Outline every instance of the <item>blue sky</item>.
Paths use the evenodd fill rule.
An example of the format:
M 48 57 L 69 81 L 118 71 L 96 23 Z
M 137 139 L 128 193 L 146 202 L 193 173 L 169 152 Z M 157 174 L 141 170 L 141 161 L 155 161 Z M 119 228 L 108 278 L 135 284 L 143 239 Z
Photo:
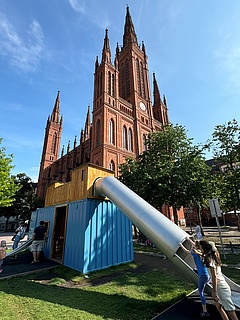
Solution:
M 0 68 L 1 72 L 0 83 L 0 135 L 7 154 L 13 154 L 15 167 L 12 173 L 24 172 L 35 181 L 37 180 L 45 127 L 47 118 L 52 110 L 59 89 L 61 97 L 61 111 L 64 120 L 61 147 L 71 141 L 71 149 L 75 135 L 79 140 L 81 130 L 84 126 L 88 104 L 92 109 L 94 64 L 97 55 L 101 56 L 105 29 L 108 28 L 112 57 L 114 57 L 117 41 L 121 46 L 126 12 L 126 2 L 118 0 L 82 0 L 0 0 Z M 169 111 L 170 121 L 185 126 L 189 138 L 193 138 L 195 144 L 202 143 L 210 139 L 216 125 L 225 123 L 234 118 L 239 122 L 240 83 L 240 1 L 231 0 L 231 4 L 222 0 L 129 0 L 128 3 L 139 43 L 144 41 L 148 58 L 151 87 L 152 85 L 152 73 L 155 71 L 161 95 L 166 95 Z

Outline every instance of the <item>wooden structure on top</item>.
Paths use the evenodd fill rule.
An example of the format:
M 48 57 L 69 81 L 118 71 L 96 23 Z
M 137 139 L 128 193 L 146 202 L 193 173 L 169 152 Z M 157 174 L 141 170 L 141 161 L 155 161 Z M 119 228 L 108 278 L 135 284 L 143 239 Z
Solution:
M 72 170 L 72 176 L 71 181 L 66 183 L 58 182 L 54 182 L 47 188 L 45 202 L 45 207 L 47 207 L 74 201 L 78 200 L 82 200 L 86 198 L 97 198 L 93 194 L 93 185 L 95 180 L 100 177 L 104 178 L 110 175 L 114 176 L 114 172 L 110 170 L 88 163 L 81 166 L 77 168 Z

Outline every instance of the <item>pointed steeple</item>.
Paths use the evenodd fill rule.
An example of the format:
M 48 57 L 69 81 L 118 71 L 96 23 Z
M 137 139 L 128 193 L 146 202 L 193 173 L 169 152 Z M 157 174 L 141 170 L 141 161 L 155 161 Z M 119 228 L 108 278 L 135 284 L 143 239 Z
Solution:
M 67 152 L 68 154 L 70 151 L 70 141 L 68 141 Z
M 134 44 L 138 46 L 137 38 L 131 16 L 129 11 L 129 7 L 127 5 L 126 12 L 127 10 L 126 15 L 124 30 L 123 41 L 123 48 L 124 48 L 131 44 Z
M 160 105 L 161 100 L 160 93 L 157 82 L 155 75 L 155 73 L 153 73 L 153 88 L 154 104 L 152 105 L 157 106 L 155 105 Z
M 114 63 L 116 71 L 117 69 L 118 71 L 119 61 L 119 46 L 117 42 L 115 57 Z
M 96 56 L 95 67 L 95 72 L 97 70 L 99 66 L 98 57 L 99 56 Z
M 85 123 L 84 134 L 84 141 L 86 141 L 90 136 L 90 129 L 91 125 L 90 118 L 90 106 L 88 106 L 88 109 Z
M 51 121 L 58 123 L 60 118 L 60 91 L 58 91 L 57 97 L 55 103 L 52 113 L 51 117 Z
M 77 144 L 77 136 L 75 134 L 74 145 L 74 150 L 76 148 Z
M 105 35 L 103 48 L 102 53 L 102 62 L 111 63 L 111 54 L 109 42 L 108 33 L 108 29 L 105 30 Z
M 84 131 L 85 130 L 81 129 L 80 140 L 80 146 L 84 141 Z
M 167 107 L 167 103 L 165 95 L 163 97 L 163 102 L 166 107 Z
M 61 153 L 61 157 L 65 156 L 64 155 L 64 145 L 63 145 Z
M 144 58 L 146 62 L 147 59 L 146 50 L 145 45 L 143 40 L 142 43 L 142 50 L 144 54 Z

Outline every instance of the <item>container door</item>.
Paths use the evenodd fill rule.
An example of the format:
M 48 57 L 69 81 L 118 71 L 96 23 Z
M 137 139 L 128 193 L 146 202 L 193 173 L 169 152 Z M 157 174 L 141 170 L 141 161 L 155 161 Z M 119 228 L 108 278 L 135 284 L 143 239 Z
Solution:
M 65 235 L 66 231 L 67 211 L 67 206 L 63 206 L 59 207 L 56 207 L 55 213 L 55 217 L 53 233 L 52 244 L 52 258 L 56 259 L 60 262 L 62 263 L 63 261 L 64 255 Z

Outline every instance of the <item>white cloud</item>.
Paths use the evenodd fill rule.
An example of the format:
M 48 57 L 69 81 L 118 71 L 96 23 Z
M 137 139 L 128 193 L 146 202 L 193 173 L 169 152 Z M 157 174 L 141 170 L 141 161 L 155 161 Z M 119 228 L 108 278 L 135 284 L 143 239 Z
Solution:
M 85 14 L 86 12 L 84 4 L 83 5 L 81 1 L 81 5 L 80 2 L 77 0 L 69 0 L 70 5 L 75 12 L 76 10 L 76 12 Z
M 86 15 L 90 20 L 101 28 L 104 29 L 108 28 L 111 24 L 111 19 L 109 19 L 108 14 L 105 9 L 105 7 L 102 7 L 101 1 L 97 0 L 87 1 L 85 4 L 84 1 L 76 0 L 68 0 L 70 5 L 75 12 Z
M 1 48 L 0 55 L 9 60 L 10 64 L 15 67 L 25 72 L 32 72 L 36 71 L 40 61 L 42 52 L 44 48 L 44 38 L 42 30 L 40 24 L 35 20 L 32 21 L 27 31 L 27 38 L 21 37 L 15 29 L 13 25 L 4 14 L 0 13 L 0 44 Z

